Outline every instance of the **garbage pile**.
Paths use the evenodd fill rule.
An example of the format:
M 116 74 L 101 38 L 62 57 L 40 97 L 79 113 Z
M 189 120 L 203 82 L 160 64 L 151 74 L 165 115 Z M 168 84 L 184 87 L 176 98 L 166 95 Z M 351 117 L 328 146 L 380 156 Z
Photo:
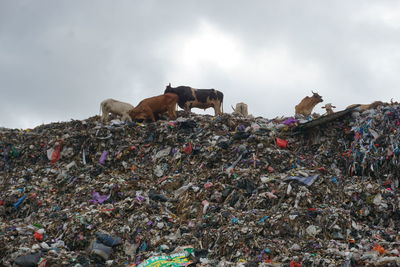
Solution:
M 292 117 L 271 120 L 259 117 L 238 117 L 226 114 L 216 117 L 201 115 L 180 116 L 176 121 L 161 120 L 154 123 L 122 123 L 115 120 L 107 125 L 100 124 L 98 117 L 39 126 L 31 130 L 0 129 L 0 263 L 5 266 L 289 266 L 400 266 L 399 247 L 399 161 L 400 105 L 383 105 L 361 113 L 356 111 L 330 122 L 300 133 L 295 131 L 299 122 Z

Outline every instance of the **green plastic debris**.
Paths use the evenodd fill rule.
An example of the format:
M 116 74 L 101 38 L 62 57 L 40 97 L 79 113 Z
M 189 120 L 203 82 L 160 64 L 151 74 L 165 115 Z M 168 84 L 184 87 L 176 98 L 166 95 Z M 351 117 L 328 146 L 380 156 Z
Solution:
M 11 156 L 15 158 L 19 157 L 20 153 L 20 152 L 14 145 L 11 150 Z
M 189 265 L 193 262 L 187 258 L 193 252 L 193 248 L 188 248 L 183 251 L 183 252 L 172 254 L 168 256 L 155 256 L 148 259 L 136 266 L 139 267 L 174 267 L 185 266 Z
M 41 224 L 37 223 L 33 223 L 32 226 L 33 226 L 40 229 L 44 228 Z

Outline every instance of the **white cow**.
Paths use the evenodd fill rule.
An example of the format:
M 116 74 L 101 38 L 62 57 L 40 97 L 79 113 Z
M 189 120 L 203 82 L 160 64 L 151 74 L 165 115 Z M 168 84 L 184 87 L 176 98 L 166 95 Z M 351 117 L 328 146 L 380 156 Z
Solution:
M 125 120 L 132 121 L 129 115 L 128 112 L 135 107 L 130 104 L 112 99 L 107 99 L 103 101 L 102 100 L 100 107 L 102 113 L 101 118 L 102 122 L 107 122 L 109 117 L 109 113 L 120 116 L 122 121 L 127 121 Z
M 333 114 L 334 113 L 333 108 L 336 108 L 336 106 L 334 106 L 330 103 L 326 103 L 328 104 L 324 104 L 326 105 L 320 108 L 327 110 L 325 111 L 327 111 L 326 114 L 329 115 Z
M 248 116 L 248 105 L 242 102 L 236 104 L 236 108 L 232 108 L 236 114 L 243 116 Z

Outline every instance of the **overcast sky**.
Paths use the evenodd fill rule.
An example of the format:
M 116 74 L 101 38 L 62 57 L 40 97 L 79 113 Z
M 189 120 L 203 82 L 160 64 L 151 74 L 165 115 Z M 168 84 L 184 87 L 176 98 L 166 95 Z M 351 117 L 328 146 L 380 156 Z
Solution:
M 11 128 L 32 128 L 44 123 L 82 119 L 98 114 L 100 102 L 109 97 L 136 105 L 141 99 L 161 94 L 169 82 L 172 86 L 187 85 L 196 88 L 214 88 L 224 92 L 224 112 L 232 112 L 231 106 L 239 102 L 247 103 L 251 114 L 268 118 L 293 115 L 295 105 L 313 90 L 323 96 L 324 101 L 313 110 L 322 114 L 321 105 L 332 102 L 340 110 L 353 103 L 369 103 L 375 100 L 389 101 L 393 98 L 399 101 L 400 63 L 400 1 L 337 0 L 333 1 L 269 1 L 265 0 L 255 1 L 134 0 L 121 1 L 49 0 L 2 0 L 0 4 L 0 126 Z M 198 108 L 192 112 L 203 113 Z

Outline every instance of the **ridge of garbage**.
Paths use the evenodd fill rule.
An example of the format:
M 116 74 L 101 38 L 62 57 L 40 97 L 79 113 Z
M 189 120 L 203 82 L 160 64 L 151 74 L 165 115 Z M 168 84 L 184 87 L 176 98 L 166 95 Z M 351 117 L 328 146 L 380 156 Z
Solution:
M 174 254 L 187 265 L 196 266 L 400 266 L 399 251 L 399 237 L 400 117 L 400 105 L 388 104 L 361 112 L 355 110 L 331 121 L 299 131 L 298 121 L 293 118 L 240 117 L 227 114 L 216 116 L 189 114 L 174 121 L 162 120 L 152 123 L 122 123 L 115 120 L 107 125 L 99 124 L 99 117 L 42 125 L 30 130 L 0 129 L 0 264 L 7 266 L 127 266 L 146 265 L 147 260 L 157 256 L 166 256 L 171 262 Z

